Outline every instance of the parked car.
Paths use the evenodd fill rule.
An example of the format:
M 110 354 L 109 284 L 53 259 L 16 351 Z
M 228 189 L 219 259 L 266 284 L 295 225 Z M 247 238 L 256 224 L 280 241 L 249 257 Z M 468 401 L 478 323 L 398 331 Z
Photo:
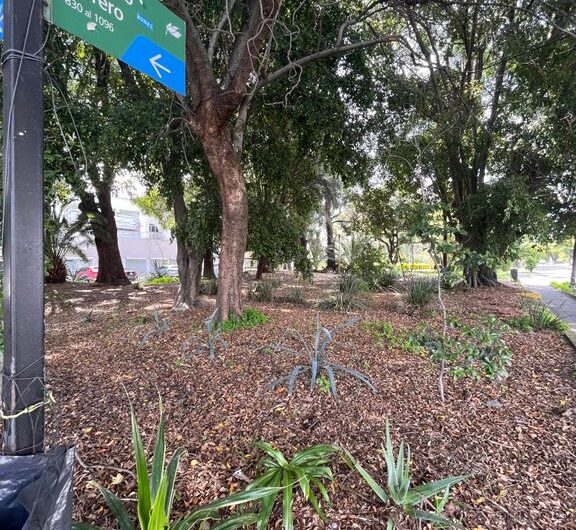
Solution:
M 125 273 L 127 277 L 130 281 L 134 281 L 138 279 L 138 274 L 136 271 L 132 270 L 125 270 Z
M 89 266 L 87 267 L 83 267 L 77 270 L 75 276 L 76 280 L 79 281 L 93 282 L 96 281 L 98 274 L 98 266 Z

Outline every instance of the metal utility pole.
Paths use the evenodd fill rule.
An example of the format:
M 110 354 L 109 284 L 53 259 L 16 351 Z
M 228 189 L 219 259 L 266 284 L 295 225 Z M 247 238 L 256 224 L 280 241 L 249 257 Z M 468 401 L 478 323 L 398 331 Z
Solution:
M 44 119 L 43 98 L 43 0 L 4 0 L 4 53 L 2 57 L 4 127 L 4 186 L 3 190 L 4 224 L 3 256 L 4 260 L 4 352 L 2 378 L 2 411 L 4 415 L 3 452 L 12 456 L 43 452 L 44 426 L 44 294 L 43 251 L 43 123 Z

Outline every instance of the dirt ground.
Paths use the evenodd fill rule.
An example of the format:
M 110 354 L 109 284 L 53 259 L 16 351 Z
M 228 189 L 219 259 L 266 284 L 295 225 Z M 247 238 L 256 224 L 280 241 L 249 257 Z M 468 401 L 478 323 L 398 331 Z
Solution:
M 251 442 L 266 439 L 287 453 L 317 443 L 332 443 L 348 448 L 372 474 L 385 480 L 382 450 L 386 420 L 390 421 L 394 441 L 405 440 L 412 449 L 415 483 L 468 473 L 471 478 L 454 488 L 450 514 L 469 529 L 576 529 L 576 353 L 561 333 L 506 333 L 505 341 L 514 351 L 509 377 L 504 384 L 465 381 L 447 382 L 447 403 L 440 404 L 437 386 L 438 368 L 422 357 L 376 343 L 374 338 L 360 323 L 341 332 L 328 352 L 331 359 L 369 375 L 379 392 L 375 394 L 348 376 L 338 377 L 338 400 L 317 390 L 311 393 L 301 380 L 292 396 L 283 388 L 268 391 L 267 384 L 288 372 L 298 359 L 288 354 L 259 348 L 276 341 L 286 328 L 294 328 L 312 337 L 318 314 L 322 323 L 331 327 L 351 317 L 345 314 L 318 310 L 314 303 L 328 296 L 337 279 L 331 275 L 317 275 L 313 287 L 306 287 L 307 307 L 281 302 L 247 304 L 264 312 L 270 319 L 264 326 L 227 333 L 228 348 L 212 363 L 206 354 L 185 355 L 181 347 L 192 335 L 202 335 L 202 321 L 213 311 L 214 297 L 206 297 L 202 307 L 185 314 L 170 311 L 175 287 L 98 287 L 89 285 L 52 287 L 47 290 L 47 380 L 58 405 L 50 421 L 50 441 L 75 444 L 80 458 L 75 475 L 75 519 L 114 528 L 100 497 L 89 481 L 96 480 L 118 493 L 133 508 L 135 504 L 131 442 L 129 432 L 128 397 L 135 406 L 146 443 L 151 444 L 158 415 L 158 393 L 164 401 L 169 448 L 186 447 L 187 453 L 179 472 L 176 511 L 183 512 L 245 486 L 232 476 L 239 469 L 252 478 L 260 455 Z M 375 496 L 343 462 L 335 461 L 329 529 L 368 529 L 385 527 L 388 512 L 376 502 Z M 484 314 L 505 317 L 520 315 L 519 291 L 507 287 L 446 295 L 449 317 L 469 322 Z M 421 322 L 439 326 L 439 310 L 414 311 L 402 305 L 395 293 L 371 295 L 369 308 L 355 314 L 363 320 L 383 320 L 398 328 L 416 328 Z M 296 501 L 295 528 L 325 528 L 309 508 Z M 154 311 L 169 322 L 168 330 L 141 343 L 141 338 L 153 328 L 151 320 Z M 397 528 L 419 528 L 417 523 L 400 521 Z M 285 275 L 279 295 L 295 278 Z M 497 399 L 499 409 L 486 404 Z M 282 527 L 277 517 L 272 528 Z

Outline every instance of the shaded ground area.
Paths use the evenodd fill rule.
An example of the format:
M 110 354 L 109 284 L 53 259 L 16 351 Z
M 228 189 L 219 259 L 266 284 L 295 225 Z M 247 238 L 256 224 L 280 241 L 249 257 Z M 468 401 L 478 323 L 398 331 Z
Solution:
M 48 379 L 58 404 L 58 415 L 51 420 L 52 438 L 75 444 L 84 465 L 77 466 L 75 485 L 75 516 L 79 519 L 112 528 L 101 499 L 89 481 L 98 480 L 135 506 L 133 471 L 126 392 L 136 407 L 147 445 L 152 443 L 159 392 L 164 400 L 170 449 L 183 445 L 188 451 L 179 475 L 177 509 L 183 511 L 244 487 L 232 475 L 238 468 L 252 478 L 260 455 L 250 444 L 257 439 L 267 440 L 288 453 L 313 443 L 335 443 L 346 447 L 372 472 L 384 480 L 382 452 L 386 419 L 390 420 L 395 440 L 405 439 L 412 447 L 416 483 L 458 474 L 472 474 L 467 482 L 455 488 L 451 513 L 470 529 L 576 529 L 576 402 L 576 354 L 563 336 L 552 332 L 505 335 L 514 352 L 509 380 L 498 386 L 487 381 L 447 383 L 447 404 L 438 402 L 437 368 L 424 358 L 377 343 L 360 324 L 343 331 L 328 354 L 332 359 L 369 375 L 379 390 L 377 395 L 347 377 L 338 378 L 339 401 L 317 391 L 310 393 L 301 382 L 291 397 L 284 387 L 271 392 L 265 388 L 276 377 L 287 374 L 297 360 L 284 353 L 271 354 L 258 348 L 275 341 L 288 326 L 312 335 L 317 313 L 324 324 L 333 325 L 347 319 L 348 315 L 278 302 L 267 304 L 249 303 L 271 317 L 266 325 L 226 335 L 229 346 L 212 364 L 205 355 L 195 355 L 183 362 L 182 345 L 191 335 L 201 335 L 201 321 L 210 314 L 214 299 L 206 298 L 205 307 L 184 315 L 170 312 L 174 286 L 147 288 L 60 287 L 49 292 L 47 312 Z M 333 529 L 382 528 L 387 516 L 372 494 L 344 464 L 338 461 L 329 517 Z M 447 295 L 449 317 L 471 322 L 484 313 L 504 318 L 520 314 L 518 290 L 503 288 Z M 356 314 L 363 319 L 388 321 L 397 329 L 440 324 L 437 310 L 413 311 L 403 305 L 395 293 L 373 295 L 369 309 Z M 321 275 L 307 292 L 308 301 L 325 298 L 335 282 L 335 276 Z M 323 528 L 322 523 L 297 501 L 295 528 Z M 169 330 L 140 344 L 156 309 L 160 318 L 169 319 Z M 502 405 L 500 409 L 486 406 L 494 398 Z M 398 528 L 418 528 L 417 524 L 402 522 Z

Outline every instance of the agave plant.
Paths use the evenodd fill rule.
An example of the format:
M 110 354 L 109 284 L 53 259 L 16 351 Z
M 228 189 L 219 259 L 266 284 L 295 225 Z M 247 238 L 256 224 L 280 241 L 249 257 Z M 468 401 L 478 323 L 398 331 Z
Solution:
M 171 511 L 175 493 L 175 481 L 179 462 L 185 451 L 181 448 L 176 450 L 167 465 L 165 461 L 166 453 L 162 407 L 160 402 L 160 415 L 152 461 L 150 466 L 143 444 L 135 413 L 132 407 L 130 414 L 133 446 L 136 466 L 137 492 L 137 526 L 135 526 L 128 512 L 118 497 L 102 485 L 93 482 L 100 492 L 117 522 L 119 530 L 183 530 L 191 530 L 198 527 L 202 522 L 211 519 L 220 519 L 219 514 L 220 509 L 242 505 L 267 498 L 280 490 L 273 487 L 254 487 L 247 491 L 226 497 L 199 508 L 187 515 L 171 523 Z M 231 516 L 211 527 L 212 530 L 231 530 L 245 527 L 256 522 L 259 514 L 250 512 Z M 76 523 L 73 530 L 101 530 L 85 523 Z
M 326 350 L 333 340 L 337 332 L 358 322 L 358 318 L 349 320 L 330 330 L 320 324 L 319 316 L 317 318 L 317 328 L 311 345 L 308 344 L 302 334 L 295 330 L 287 330 L 284 337 L 288 335 L 296 339 L 303 347 L 302 351 L 285 346 L 282 340 L 272 348 L 273 352 L 283 351 L 301 356 L 304 352 L 308 358 L 308 364 L 299 364 L 294 367 L 289 374 L 274 380 L 269 387 L 273 388 L 284 382 L 288 383 L 288 393 L 292 393 L 297 379 L 302 374 L 310 372 L 310 391 L 318 384 L 318 378 L 323 372 L 329 378 L 331 394 L 336 398 L 337 394 L 335 372 L 341 372 L 351 375 L 367 386 L 374 393 L 376 389 L 368 377 L 358 371 L 336 363 L 329 362 L 325 357 Z
M 316 489 L 325 502 L 329 504 L 330 500 L 323 480 L 333 481 L 332 471 L 328 465 L 332 456 L 340 450 L 336 447 L 331 445 L 316 445 L 296 452 L 290 461 L 282 453 L 267 442 L 255 442 L 256 446 L 267 454 L 259 463 L 264 472 L 246 487 L 246 492 L 256 491 L 266 488 L 273 490 L 269 496 L 263 498 L 259 501 L 260 508 L 256 522 L 256 530 L 266 530 L 269 526 L 269 521 L 280 492 L 282 491 L 282 518 L 284 530 L 292 530 L 294 526 L 293 507 L 294 491 L 298 486 L 303 496 L 311 505 L 318 516 L 325 522 L 326 518 L 320 507 L 320 503 L 314 488 Z
M 361 465 L 348 451 L 344 452 L 347 463 L 358 472 L 382 503 L 386 504 L 391 503 L 409 517 L 413 517 L 422 521 L 428 521 L 440 525 L 444 528 L 463 528 L 460 524 L 441 516 L 441 510 L 445 505 L 449 497 L 449 491 L 452 486 L 465 480 L 468 476 L 454 476 L 412 487 L 411 464 L 411 454 L 409 446 L 401 442 L 397 457 L 395 459 L 388 421 L 386 427 L 386 443 L 383 449 L 387 471 L 387 482 L 386 487 L 381 486 Z M 441 494 L 443 495 L 439 503 L 435 505 L 428 500 L 436 497 Z M 427 501 L 435 511 L 429 511 L 421 508 Z M 388 519 L 387 528 L 394 528 L 394 519 Z

